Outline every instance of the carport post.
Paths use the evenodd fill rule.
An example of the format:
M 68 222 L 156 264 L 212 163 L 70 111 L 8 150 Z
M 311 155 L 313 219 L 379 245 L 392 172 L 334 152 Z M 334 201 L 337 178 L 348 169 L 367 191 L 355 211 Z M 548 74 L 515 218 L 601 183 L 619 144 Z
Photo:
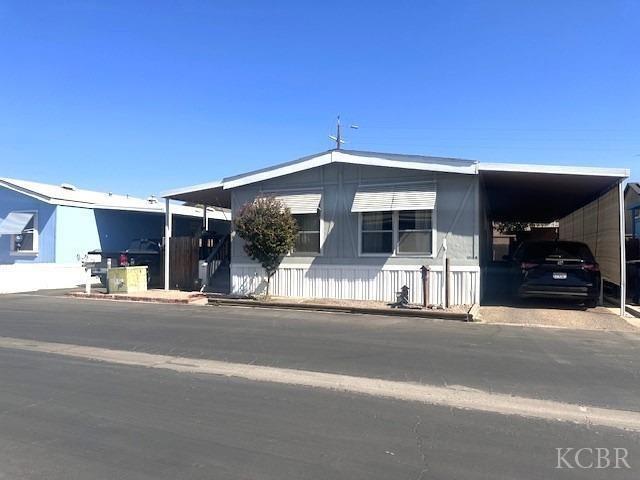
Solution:
M 165 228 L 164 251 L 164 290 L 169 290 L 170 284 L 169 285 L 170 271 L 169 265 L 170 261 L 170 246 L 169 246 L 172 229 L 172 216 L 170 208 L 170 199 L 166 197 L 165 212 Z
M 203 204 L 203 230 L 206 231 L 208 230 L 207 208 L 208 208 L 206 204 Z
M 626 257 L 625 246 L 625 220 L 624 197 L 623 181 L 618 182 L 619 198 L 619 212 L 620 218 L 619 222 L 620 230 L 619 234 L 620 236 L 620 315 L 624 316 L 626 312 Z

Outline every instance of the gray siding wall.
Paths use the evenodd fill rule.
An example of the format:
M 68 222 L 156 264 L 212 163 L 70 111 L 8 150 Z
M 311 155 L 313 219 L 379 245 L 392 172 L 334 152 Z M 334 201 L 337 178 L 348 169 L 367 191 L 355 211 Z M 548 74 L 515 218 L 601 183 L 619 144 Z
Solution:
M 474 175 L 448 174 L 391 168 L 334 163 L 325 166 L 233 189 L 231 193 L 232 209 L 234 216 L 244 204 L 251 201 L 263 191 L 274 191 L 290 189 L 322 188 L 323 194 L 321 217 L 323 221 L 322 255 L 312 257 L 314 265 L 323 265 L 355 264 L 360 265 L 389 265 L 442 264 L 442 241 L 447 236 L 447 255 L 454 265 L 478 265 L 478 246 L 479 217 L 478 194 L 478 177 Z M 359 184 L 401 183 L 430 180 L 436 181 L 437 196 L 435 216 L 437 258 L 413 256 L 358 257 L 358 214 L 350 211 L 355 192 Z M 241 238 L 234 237 L 232 243 L 232 263 L 247 263 L 251 260 L 245 255 Z M 300 262 L 302 255 L 293 255 L 285 258 L 282 263 L 293 263 Z

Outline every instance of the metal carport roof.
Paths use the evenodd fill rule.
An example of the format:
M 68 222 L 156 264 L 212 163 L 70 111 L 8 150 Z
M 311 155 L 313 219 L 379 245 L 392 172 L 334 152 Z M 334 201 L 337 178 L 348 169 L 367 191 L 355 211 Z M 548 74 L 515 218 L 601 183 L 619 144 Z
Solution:
M 629 176 L 629 170 L 616 168 L 577 167 L 486 163 L 479 163 L 478 168 L 487 204 L 486 208 L 489 218 L 498 221 L 550 222 L 565 216 L 590 202 Z

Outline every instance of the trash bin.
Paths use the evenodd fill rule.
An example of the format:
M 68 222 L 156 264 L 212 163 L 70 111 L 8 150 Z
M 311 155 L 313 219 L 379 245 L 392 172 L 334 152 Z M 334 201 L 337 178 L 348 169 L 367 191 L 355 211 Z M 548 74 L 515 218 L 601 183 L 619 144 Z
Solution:
M 147 291 L 147 266 L 130 266 L 126 267 L 112 268 L 107 271 L 108 293 L 132 293 L 144 291 Z

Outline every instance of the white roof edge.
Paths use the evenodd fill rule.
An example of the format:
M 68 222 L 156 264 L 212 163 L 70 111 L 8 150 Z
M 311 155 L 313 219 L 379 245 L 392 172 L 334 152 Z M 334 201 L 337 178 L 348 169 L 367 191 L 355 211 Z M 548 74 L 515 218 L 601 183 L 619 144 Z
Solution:
M 162 215 L 166 214 L 164 205 L 159 204 L 155 207 L 150 205 L 148 208 L 142 207 L 126 207 L 110 205 L 80 203 L 68 201 L 55 201 L 54 204 L 62 206 L 69 206 L 79 208 L 87 208 L 97 210 L 108 210 L 129 211 L 143 213 L 153 213 Z M 177 215 L 195 217 L 203 217 L 202 208 L 178 204 L 170 206 L 172 214 Z M 208 218 L 225 220 L 229 220 L 226 209 L 207 207 Z
M 401 168 L 449 173 L 468 174 L 477 174 L 482 171 L 559 174 L 576 175 L 607 176 L 619 178 L 627 178 L 631 175 L 629 169 L 593 167 L 546 165 L 477 162 L 473 160 L 408 154 L 398 154 L 344 150 L 331 150 L 307 156 L 288 162 L 211 182 L 166 191 L 161 193 L 161 197 L 170 198 L 183 194 L 218 188 L 226 190 L 274 178 L 333 163 L 345 163 L 395 168 Z
M 225 178 L 223 181 L 224 189 L 229 189 L 273 178 L 290 174 L 328 164 L 332 162 L 332 152 L 324 152 L 321 154 L 307 157 L 283 164 L 278 165 L 268 168 L 232 177 Z
M 11 190 L 31 197 L 37 199 L 46 203 L 53 203 L 51 198 L 31 190 L 14 184 L 5 179 L 0 179 L 0 185 Z
M 341 151 L 337 151 L 333 160 L 335 162 L 341 162 L 354 164 L 397 168 L 401 168 L 432 171 L 450 173 L 473 174 L 477 173 L 477 161 L 450 158 L 436 157 L 431 157 L 419 155 L 405 155 L 399 154 L 400 157 L 412 158 L 416 160 L 407 160 L 384 158 L 384 154 L 380 154 L 369 152 L 365 155 L 358 155 L 359 152 Z M 457 163 L 460 165 L 452 165 L 444 162 Z M 396 155 L 394 154 L 385 154 L 387 155 Z M 398 165 L 401 161 L 402 165 Z
M 571 175 L 608 176 L 622 178 L 628 178 L 631 170 L 623 168 L 590 167 L 582 166 L 543 165 L 533 164 L 488 163 L 481 162 L 477 165 L 479 171 L 511 172 L 520 173 L 564 174 Z
M 217 180 L 215 181 L 209 182 L 190 186 L 182 187 L 161 192 L 160 195 L 161 198 L 170 198 L 177 195 L 211 189 L 218 188 L 223 186 L 223 180 Z
M 223 179 L 223 189 L 229 189 L 290 174 L 331 163 L 345 163 L 396 168 L 401 168 L 465 174 L 477 174 L 477 161 L 450 158 L 430 157 L 421 155 L 395 154 L 372 152 L 364 152 L 345 150 L 332 150 L 301 158 L 293 161 L 260 170 Z
M 164 214 L 165 207 L 162 202 L 142 204 L 145 200 L 135 197 L 128 197 L 121 199 L 125 202 L 131 200 L 130 204 L 120 203 L 103 203 L 99 201 L 85 201 L 76 199 L 54 198 L 13 182 L 28 182 L 20 180 L 4 178 L 0 178 L 0 188 L 5 188 L 30 197 L 51 205 L 102 210 L 109 210 L 128 211 L 146 213 Z M 202 217 L 203 213 L 201 208 L 178 204 L 171 207 L 172 213 L 176 215 L 195 217 Z M 208 207 L 208 218 L 224 220 L 229 220 L 229 215 L 226 209 Z M 36 182 L 30 182 L 36 185 L 49 188 L 58 186 L 47 184 L 39 184 Z M 92 194 L 101 194 L 104 192 L 87 191 L 83 191 Z

